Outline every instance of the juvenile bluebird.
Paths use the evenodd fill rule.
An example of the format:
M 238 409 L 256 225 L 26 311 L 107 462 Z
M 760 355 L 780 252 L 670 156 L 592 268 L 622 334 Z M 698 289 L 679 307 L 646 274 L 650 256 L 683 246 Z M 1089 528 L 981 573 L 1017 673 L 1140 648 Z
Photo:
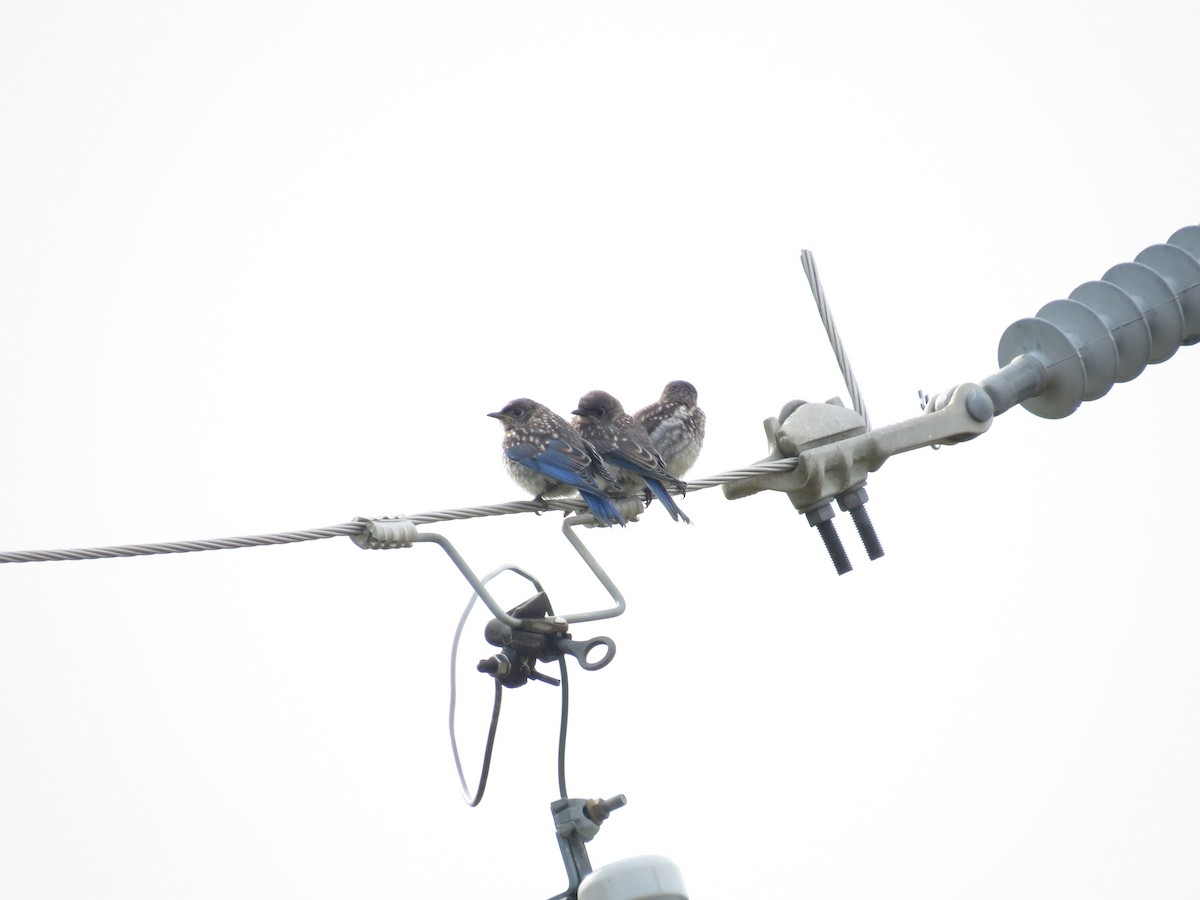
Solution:
M 537 499 L 565 496 L 577 489 L 600 525 L 608 526 L 614 524 L 625 525 L 626 521 L 607 493 L 617 482 L 616 477 L 605 465 L 598 451 L 587 443 L 572 425 L 543 405 L 527 398 L 519 398 L 508 403 L 501 411 L 487 414 L 501 421 L 505 428 L 503 444 L 505 466 L 513 480 Z
M 662 503 L 674 520 L 690 523 L 690 519 L 682 512 L 664 486 L 664 481 L 683 492 L 687 486 L 668 471 L 661 455 L 655 448 L 646 429 L 624 410 L 619 401 L 605 391 L 591 391 L 580 399 L 579 407 L 573 411 L 580 434 L 597 449 L 605 462 L 615 471 L 622 490 L 628 492 L 640 490 L 644 484 Z
M 697 392 L 695 387 L 687 381 L 678 380 L 667 383 L 658 400 L 635 413 L 634 418 L 644 426 L 656 448 L 662 456 L 670 473 L 680 479 L 694 464 L 700 452 L 704 437 L 706 420 L 705 413 L 697 405 Z

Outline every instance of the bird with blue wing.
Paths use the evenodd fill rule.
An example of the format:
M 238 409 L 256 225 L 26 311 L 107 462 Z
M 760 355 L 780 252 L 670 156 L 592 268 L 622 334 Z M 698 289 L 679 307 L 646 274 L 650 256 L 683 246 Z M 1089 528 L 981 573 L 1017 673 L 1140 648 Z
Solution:
M 608 469 L 596 448 L 590 446 L 571 424 L 543 405 L 527 398 L 518 398 L 510 402 L 499 411 L 487 414 L 500 420 L 504 427 L 503 453 L 506 469 L 518 486 L 531 493 L 539 501 L 549 497 L 562 497 L 578 491 L 599 524 L 606 526 L 626 524 L 626 520 L 609 495 L 617 487 L 617 476 Z
M 683 493 L 687 485 L 671 474 L 644 427 L 625 411 L 619 401 L 605 391 L 593 390 L 584 395 L 573 413 L 576 417 L 573 421 L 585 441 L 594 445 L 603 459 L 615 473 L 623 492 L 632 493 L 647 487 L 661 502 L 675 521 L 690 522 L 663 485 L 670 485 Z
M 695 387 L 687 381 L 678 380 L 667 383 L 658 400 L 636 412 L 633 417 L 644 426 L 656 448 L 662 456 L 669 472 L 680 479 L 696 462 L 704 440 L 706 420 L 705 412 L 697 405 L 698 395 Z

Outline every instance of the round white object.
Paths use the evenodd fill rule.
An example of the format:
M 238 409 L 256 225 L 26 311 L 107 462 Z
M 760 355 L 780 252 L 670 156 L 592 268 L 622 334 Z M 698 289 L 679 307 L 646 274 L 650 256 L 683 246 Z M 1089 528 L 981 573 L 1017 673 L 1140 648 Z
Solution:
M 688 900 L 680 869 L 666 857 L 647 855 L 622 860 L 605 866 L 585 877 L 578 890 L 578 900 Z

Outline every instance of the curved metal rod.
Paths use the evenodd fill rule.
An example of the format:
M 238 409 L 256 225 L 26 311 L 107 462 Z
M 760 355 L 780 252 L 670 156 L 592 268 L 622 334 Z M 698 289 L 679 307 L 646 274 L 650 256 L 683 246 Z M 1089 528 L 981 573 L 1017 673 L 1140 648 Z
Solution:
M 510 570 L 522 575 L 534 583 L 540 592 L 542 588 L 536 579 L 514 566 L 505 566 L 481 580 L 473 571 L 450 541 L 440 534 L 429 532 L 418 532 L 410 538 L 415 542 L 430 542 L 438 544 L 460 571 L 478 596 L 494 616 L 509 627 L 520 628 L 522 620 L 507 613 L 488 592 L 485 583 L 501 571 Z M 615 607 L 608 609 L 562 616 L 567 623 L 592 621 L 619 616 L 625 611 L 626 604 L 623 595 L 574 531 L 576 526 L 593 521 L 590 516 L 571 516 L 564 520 L 562 528 L 564 535 L 608 592 L 615 602 Z
M 520 628 L 522 620 L 508 614 L 489 594 L 484 584 L 471 569 L 450 541 L 438 533 L 418 532 L 411 540 L 436 543 L 441 547 L 464 576 L 475 592 L 496 618 L 512 628 Z M 530 580 L 542 591 L 540 584 L 533 578 L 514 566 L 504 566 L 489 575 L 488 580 L 501 571 L 510 570 L 517 572 Z
M 625 599 L 619 590 L 577 535 L 574 530 L 577 525 L 594 521 L 591 517 L 572 516 L 564 520 L 562 532 L 615 601 L 615 608 L 592 612 L 567 615 L 562 617 L 569 623 L 592 621 L 619 616 L 625 611 Z

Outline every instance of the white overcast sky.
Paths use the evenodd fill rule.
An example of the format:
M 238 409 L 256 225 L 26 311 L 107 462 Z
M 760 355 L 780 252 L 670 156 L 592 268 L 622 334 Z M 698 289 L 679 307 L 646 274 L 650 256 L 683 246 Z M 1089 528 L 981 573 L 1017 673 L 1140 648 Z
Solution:
M 675 377 L 694 381 L 710 418 L 695 477 L 733 469 L 766 455 L 761 422 L 788 400 L 846 396 L 798 261 L 811 248 L 876 426 L 918 415 L 918 396 L 992 373 L 1003 329 L 1200 218 L 1200 4 L 1181 2 L 839 3 L 2 2 L 0 9 L 0 370 L 4 387 L 0 551 L 262 534 L 521 498 L 499 464 L 500 427 L 484 414 L 523 394 L 568 413 L 582 392 L 602 387 L 637 408 Z M 780 494 L 729 502 L 715 489 L 681 500 L 695 525 L 674 525 L 657 504 L 631 528 L 583 536 L 629 600 L 627 615 L 574 632 L 613 637 L 619 653 L 604 671 L 573 673 L 568 779 L 571 795 L 629 797 L 589 847 L 594 866 L 644 852 L 671 856 L 698 898 L 1189 898 L 1200 895 L 1200 610 L 1194 573 L 1199 350 L 1188 348 L 1062 421 L 1011 410 L 973 443 L 897 456 L 869 479 L 870 509 L 888 555 L 869 564 L 845 515 L 838 520 L 856 570 L 837 578 L 816 535 Z M 488 794 L 473 811 L 460 800 L 445 730 L 450 639 L 470 589 L 436 547 L 369 553 L 341 538 L 311 544 L 168 557 L 0 566 L 0 896 L 13 898 L 550 897 L 566 885 L 551 823 L 558 692 L 542 684 L 507 693 Z M 560 612 L 595 609 L 607 600 L 547 515 L 439 525 L 479 573 L 512 562 L 539 576 Z M 486 652 L 479 613 L 464 638 L 460 727 L 474 778 L 492 690 L 472 663 Z M 523 583 L 498 579 L 495 590 L 510 607 L 529 595 Z

